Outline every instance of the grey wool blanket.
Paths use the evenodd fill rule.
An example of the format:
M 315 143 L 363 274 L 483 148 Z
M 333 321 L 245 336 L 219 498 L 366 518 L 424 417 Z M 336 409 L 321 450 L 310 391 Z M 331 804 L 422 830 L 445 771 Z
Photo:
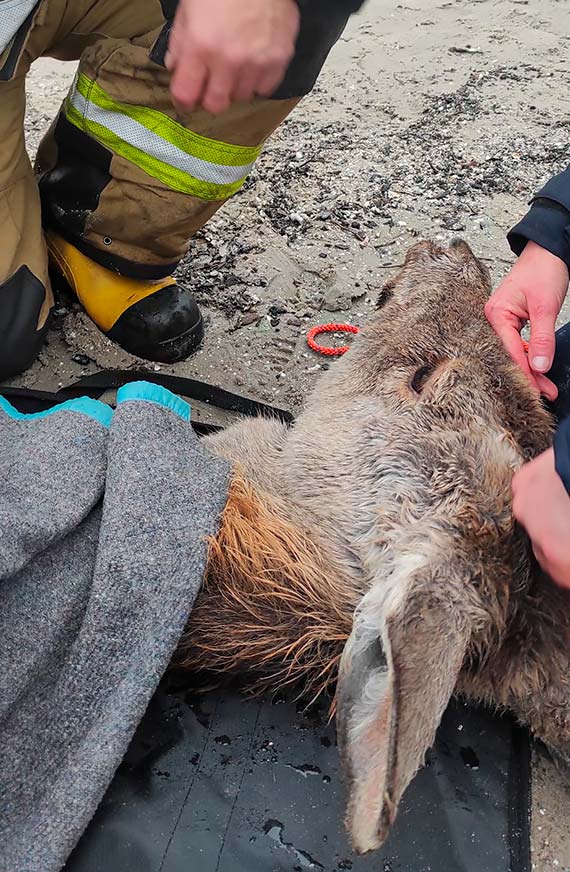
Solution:
M 39 415 L 21 415 L 0 397 L 0 872 L 56 872 L 61 869 L 100 801 L 169 662 L 187 620 L 203 576 L 207 550 L 206 537 L 215 533 L 226 498 L 230 470 L 226 463 L 203 450 L 189 423 L 189 405 L 164 389 L 141 381 L 119 390 L 116 410 L 91 399 L 72 400 Z

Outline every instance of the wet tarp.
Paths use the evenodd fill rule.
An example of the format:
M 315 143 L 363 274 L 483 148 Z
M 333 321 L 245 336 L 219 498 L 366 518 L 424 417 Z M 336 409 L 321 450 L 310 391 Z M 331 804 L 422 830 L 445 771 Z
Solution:
M 333 724 L 329 723 L 327 703 L 306 710 L 303 703 L 283 698 L 248 700 L 237 690 L 217 690 L 199 696 L 175 689 L 167 678 L 153 700 L 95 816 L 65 867 L 65 872 L 304 872 L 310 870 L 369 872 L 530 872 L 530 747 L 528 735 L 507 716 L 499 716 L 454 699 L 445 714 L 433 749 L 403 798 L 393 830 L 383 850 L 361 858 L 352 853 L 343 828 L 344 793 Z M 226 392 L 182 379 L 169 379 L 167 388 L 244 414 L 267 410 Z M 70 389 L 66 396 L 88 393 L 98 397 L 106 387 L 115 387 L 133 374 L 99 374 Z M 11 402 L 27 412 L 45 408 L 64 396 L 10 389 Z
M 507 717 L 498 717 L 456 701 L 449 706 L 426 764 L 406 793 L 388 843 L 378 853 L 359 858 L 352 853 L 343 829 L 344 795 L 333 724 L 329 724 L 325 705 L 304 712 L 302 704 L 279 697 L 273 700 L 246 700 L 239 692 L 216 691 L 202 697 L 161 692 L 154 699 L 102 804 L 66 867 L 65 872 L 301 872 L 312 870 L 367 872 L 525 872 L 529 867 L 529 746 L 526 734 Z

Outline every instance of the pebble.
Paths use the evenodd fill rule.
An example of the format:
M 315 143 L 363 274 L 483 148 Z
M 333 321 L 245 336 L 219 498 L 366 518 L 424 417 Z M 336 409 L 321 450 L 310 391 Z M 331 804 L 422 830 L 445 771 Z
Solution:
M 257 322 L 261 316 L 256 312 L 247 312 L 242 315 L 237 325 L 238 329 L 241 327 L 247 326 Z
M 87 354 L 77 353 L 72 356 L 72 360 L 82 366 L 87 366 L 88 364 L 93 362 L 92 359 Z
M 271 303 L 268 310 L 269 314 L 274 316 L 284 314 L 288 311 L 288 306 L 287 302 L 282 299 L 278 298 Z
M 300 226 L 307 222 L 307 216 L 303 213 L 291 212 L 289 216 L 291 220 L 296 224 Z

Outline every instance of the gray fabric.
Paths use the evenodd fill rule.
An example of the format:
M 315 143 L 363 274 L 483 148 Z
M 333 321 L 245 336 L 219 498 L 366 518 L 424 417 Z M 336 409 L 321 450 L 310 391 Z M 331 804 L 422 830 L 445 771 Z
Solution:
M 189 423 L 180 416 L 176 398 L 159 389 L 160 398 L 173 406 L 173 410 L 143 398 L 157 395 L 154 386 L 141 386 L 141 399 L 121 401 L 108 428 L 82 412 L 60 410 L 40 419 L 13 420 L 0 406 L 0 801 L 0 872 L 54 872 L 61 869 L 97 806 L 116 769 L 177 644 L 202 579 L 206 554 L 205 537 L 214 533 L 227 496 L 229 466 L 202 449 Z

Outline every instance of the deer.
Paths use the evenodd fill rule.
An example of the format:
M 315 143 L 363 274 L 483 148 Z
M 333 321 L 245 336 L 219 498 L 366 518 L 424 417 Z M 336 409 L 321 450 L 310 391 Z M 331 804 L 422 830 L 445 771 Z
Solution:
M 346 826 L 356 852 L 376 850 L 388 836 L 401 796 L 424 761 L 444 712 L 453 694 L 512 713 L 565 762 L 570 760 L 570 593 L 555 586 L 539 568 L 526 535 L 512 516 L 511 481 L 515 470 L 551 445 L 554 419 L 487 323 L 483 310 L 491 288 L 489 272 L 463 240 L 442 247 L 426 240 L 411 247 L 398 274 L 384 286 L 373 314 L 345 355 L 320 377 L 292 427 L 267 417 L 242 420 L 203 440 L 208 450 L 232 463 L 233 477 L 217 535 L 210 540 L 206 576 L 175 657 L 179 667 L 220 677 L 241 676 L 252 691 L 274 691 L 293 683 L 314 696 L 329 690 L 334 696 L 338 742 L 347 788 Z

